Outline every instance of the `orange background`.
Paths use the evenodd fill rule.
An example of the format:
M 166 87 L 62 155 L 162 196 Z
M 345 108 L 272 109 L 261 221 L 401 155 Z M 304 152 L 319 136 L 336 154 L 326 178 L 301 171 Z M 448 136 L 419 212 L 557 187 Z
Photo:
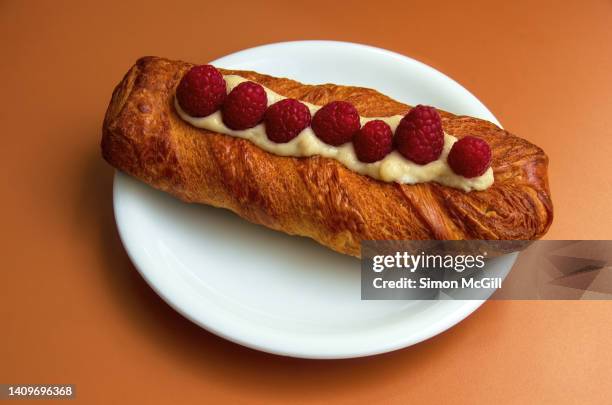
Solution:
M 429 64 L 459 81 L 481 99 L 508 129 L 541 146 L 549 155 L 555 219 L 547 238 L 611 239 L 612 71 L 612 2 L 502 2 L 494 7 L 487 1 L 337 3 L 330 1 L 264 3 L 253 1 L 197 1 L 180 6 L 170 1 L 135 5 L 106 1 L 87 4 L 58 2 L 4 1 L 0 3 L 2 162 L 2 282 L 0 286 L 0 383 L 76 383 L 78 402 L 108 404 L 123 399 L 149 403 L 224 402 L 279 403 L 317 401 L 408 403 L 414 401 L 457 403 L 610 403 L 612 372 L 612 302 L 489 302 L 457 327 L 412 348 L 374 357 L 342 361 L 312 361 L 284 358 L 253 351 L 219 339 L 180 317 L 156 296 L 135 271 L 118 239 L 111 204 L 112 169 L 101 160 L 98 146 L 103 115 L 113 87 L 139 55 L 158 55 L 201 63 L 257 44 L 300 39 L 332 39 L 366 43 L 406 54 Z

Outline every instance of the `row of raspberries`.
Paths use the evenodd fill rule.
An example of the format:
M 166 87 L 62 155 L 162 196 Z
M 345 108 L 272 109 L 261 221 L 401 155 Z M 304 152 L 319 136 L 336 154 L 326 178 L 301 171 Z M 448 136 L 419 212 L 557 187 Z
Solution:
M 394 134 L 389 125 L 381 120 L 371 120 L 361 127 L 359 114 L 353 104 L 343 101 L 334 101 L 320 108 L 312 117 L 308 107 L 296 99 L 287 98 L 268 106 L 267 94 L 262 86 L 250 81 L 242 82 L 227 95 L 225 81 L 221 73 L 212 65 L 200 65 L 192 68 L 185 74 L 177 88 L 176 96 L 181 108 L 192 117 L 205 117 L 221 109 L 224 124 L 232 130 L 245 130 L 264 122 L 267 137 L 274 143 L 287 143 L 310 125 L 318 138 L 329 145 L 338 146 L 352 141 L 356 155 L 361 162 L 370 163 L 381 160 L 394 149 L 412 162 L 422 165 L 435 161 L 440 157 L 444 144 L 444 134 L 440 117 L 436 109 L 429 106 L 419 105 L 413 108 L 402 118 Z M 448 155 L 447 161 L 453 172 L 468 178 L 481 176 L 490 165 L 491 153 L 489 145 L 483 140 L 475 137 L 467 136 L 456 142 Z

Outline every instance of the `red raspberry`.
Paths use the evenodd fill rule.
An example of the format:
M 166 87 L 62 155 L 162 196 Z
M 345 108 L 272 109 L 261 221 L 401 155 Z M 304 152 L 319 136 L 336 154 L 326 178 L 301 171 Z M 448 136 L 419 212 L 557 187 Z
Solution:
M 189 115 L 195 117 L 204 117 L 209 115 L 218 110 L 221 106 L 226 97 L 226 84 L 222 75 L 216 68 L 211 65 L 199 65 L 191 68 L 182 78 L 176 90 L 176 97 L 181 108 Z
M 267 106 L 267 96 L 263 87 L 256 83 L 247 81 L 241 83 L 232 90 L 228 95 L 222 107 L 223 121 L 226 126 L 235 130 L 242 130 L 254 127 L 261 122 L 265 113 Z
M 360 127 L 360 119 L 357 111 L 353 105 L 347 102 L 341 101 L 335 101 L 326 105 L 317 111 L 314 116 L 312 122 L 312 128 L 318 138 L 330 145 L 338 146 L 350 141 L 353 137 Z
M 382 159 L 392 151 L 392 145 L 393 133 L 389 125 L 381 120 L 374 120 L 368 122 L 358 131 L 353 140 L 353 145 L 357 156 L 360 161 L 367 163 L 375 162 Z
M 395 145 L 398 151 L 406 158 L 418 164 L 423 165 L 429 163 L 438 159 L 442 151 L 444 143 L 444 135 L 439 114 L 434 107 L 419 105 L 410 110 L 408 114 L 402 118 L 396 130 L 395 137 Z
M 310 125 L 311 119 L 310 111 L 307 106 L 297 100 L 288 98 L 275 103 L 268 108 L 264 117 L 265 126 L 267 137 L 272 141 L 278 143 L 285 143 L 290 141 L 296 137 L 301 131 Z
M 452 170 L 457 174 L 469 178 L 476 177 L 482 175 L 487 170 L 490 165 L 491 159 L 491 150 L 487 142 L 479 138 L 471 136 L 467 136 L 454 143 L 447 157 L 447 161 Z

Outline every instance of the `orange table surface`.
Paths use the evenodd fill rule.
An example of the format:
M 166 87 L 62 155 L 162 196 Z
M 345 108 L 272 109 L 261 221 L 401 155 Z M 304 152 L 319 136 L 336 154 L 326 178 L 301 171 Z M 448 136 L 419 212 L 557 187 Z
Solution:
M 612 349 L 612 302 L 488 302 L 460 325 L 419 345 L 384 355 L 352 360 L 314 361 L 285 358 L 253 351 L 225 341 L 193 325 L 169 308 L 137 274 L 119 240 L 112 212 L 112 170 L 99 156 L 100 125 L 113 88 L 137 57 L 150 54 L 202 63 L 259 44 L 300 39 L 331 39 L 358 42 L 385 48 L 419 59 L 458 80 L 485 103 L 507 129 L 542 147 L 550 157 L 550 181 L 556 215 L 548 239 L 610 239 L 612 235 L 612 179 L 612 3 L 608 1 L 563 2 L 415 1 L 348 3 L 315 0 L 307 2 L 156 2 L 120 2 L 4 1 L 0 3 L 2 162 L 2 281 L 0 285 L 0 383 L 75 383 L 78 403 L 299 403 L 303 402 L 466 403 L 612 403 Z

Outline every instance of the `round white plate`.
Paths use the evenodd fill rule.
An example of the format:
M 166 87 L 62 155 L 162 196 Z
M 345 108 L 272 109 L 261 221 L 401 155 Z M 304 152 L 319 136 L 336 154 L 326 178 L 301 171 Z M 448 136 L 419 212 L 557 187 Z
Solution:
M 417 343 L 450 328 L 478 308 L 484 301 L 360 301 L 360 267 L 357 259 L 335 253 L 309 239 L 291 236 L 248 223 L 228 211 L 197 204 L 185 204 L 117 171 L 114 186 L 114 207 L 119 233 L 130 258 L 144 278 L 163 299 L 184 316 L 209 331 L 242 345 L 272 353 L 305 358 L 348 358 L 387 352 Z M 471 115 L 499 123 L 491 113 L 478 99 L 456 82 L 425 64 L 389 51 L 357 44 L 328 41 L 301 41 L 267 45 L 238 52 L 212 62 L 218 67 L 253 70 L 277 76 L 289 77 L 307 83 L 333 83 L 371 87 L 408 104 L 430 104 L 455 113 Z M 513 257 L 499 263 L 504 268 L 511 266 Z

